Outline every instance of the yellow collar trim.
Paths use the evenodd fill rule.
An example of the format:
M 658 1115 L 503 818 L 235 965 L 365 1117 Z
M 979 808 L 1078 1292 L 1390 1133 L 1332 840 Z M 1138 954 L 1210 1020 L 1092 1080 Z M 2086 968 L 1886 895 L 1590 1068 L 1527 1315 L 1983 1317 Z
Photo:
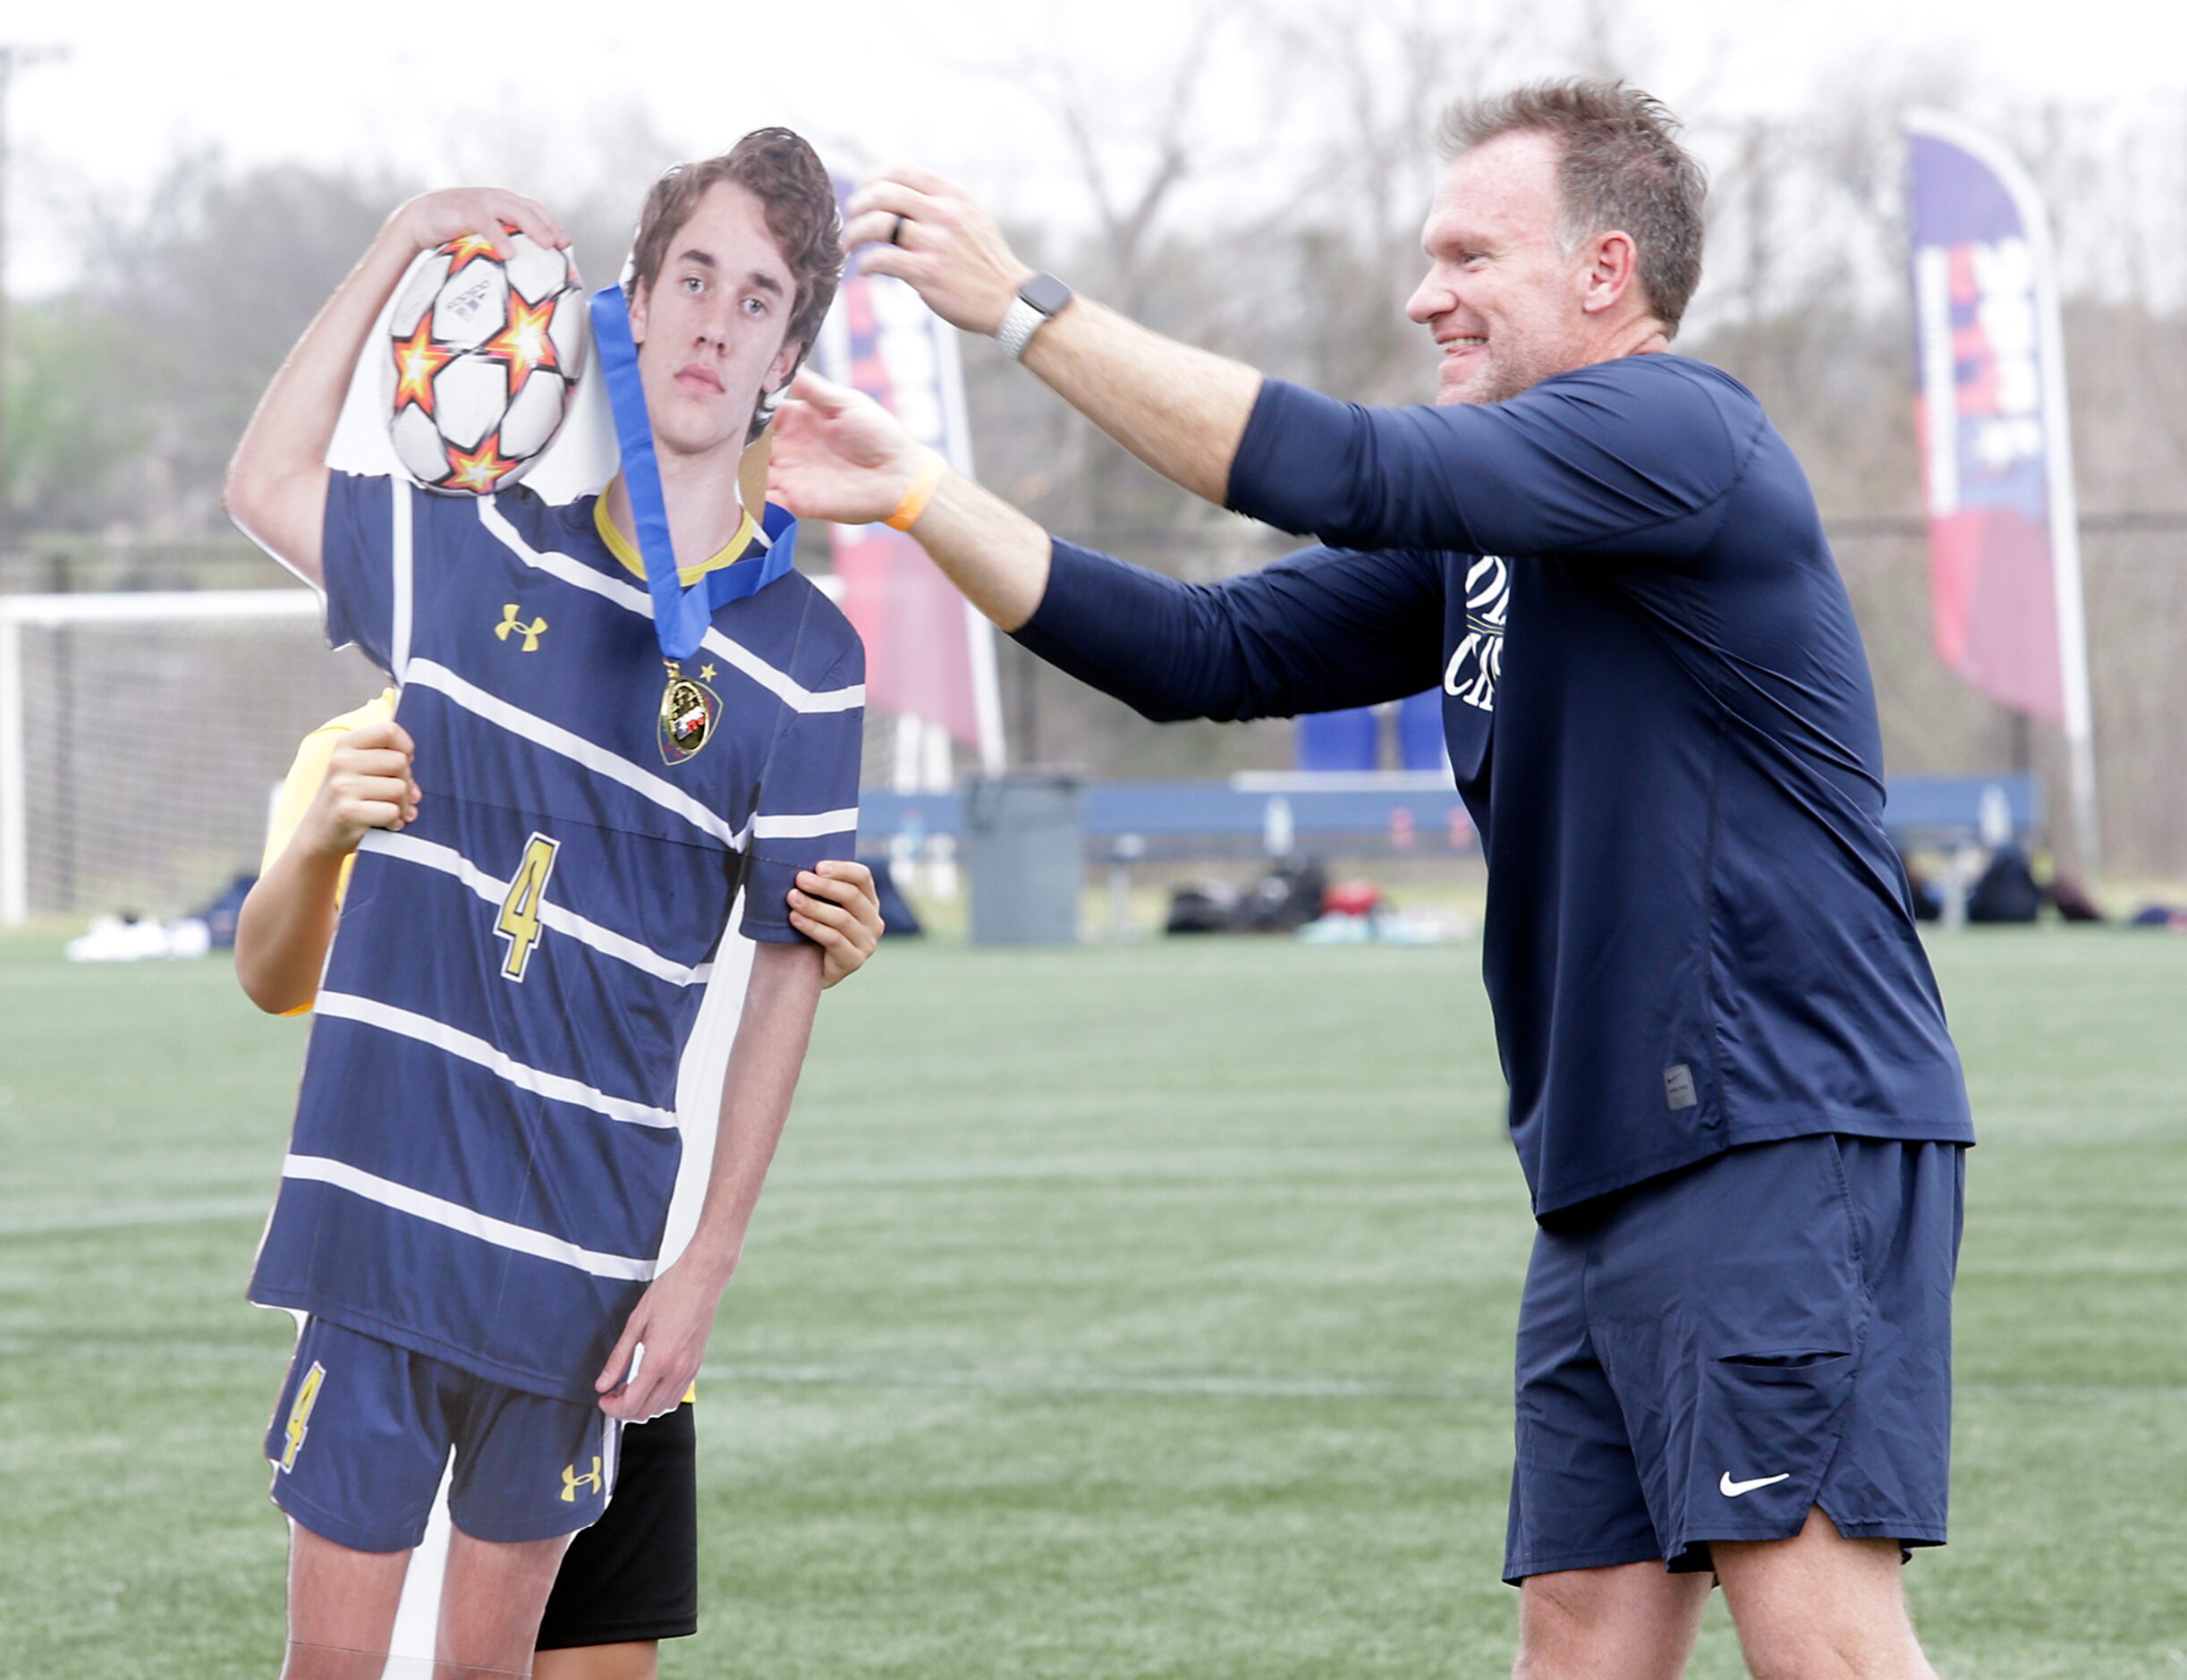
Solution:
M 747 511 L 730 542 L 712 556 L 698 564 L 679 568 L 679 583 L 688 588 L 708 573 L 727 566 L 767 547 L 759 528 Z M 634 545 L 615 528 L 609 513 L 607 494 L 604 489 L 595 502 L 594 522 L 598 535 L 614 556 L 643 584 L 648 580 L 643 558 Z

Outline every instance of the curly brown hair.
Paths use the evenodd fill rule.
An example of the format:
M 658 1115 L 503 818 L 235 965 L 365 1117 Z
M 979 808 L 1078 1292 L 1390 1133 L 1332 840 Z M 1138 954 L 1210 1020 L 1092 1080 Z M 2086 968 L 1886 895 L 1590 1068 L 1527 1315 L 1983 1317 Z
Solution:
M 635 239 L 625 293 L 634 301 L 640 285 L 649 290 L 667 256 L 669 245 L 708 190 L 723 182 L 740 185 L 760 201 L 766 223 L 793 277 L 795 299 L 784 341 L 797 344 L 799 364 L 810 352 L 845 267 L 839 212 L 833 182 L 815 151 L 801 137 L 787 128 L 769 127 L 749 132 L 725 154 L 672 169 L 658 180 L 647 195 Z M 765 402 L 754 418 L 753 436 L 762 428 L 773 404 Z

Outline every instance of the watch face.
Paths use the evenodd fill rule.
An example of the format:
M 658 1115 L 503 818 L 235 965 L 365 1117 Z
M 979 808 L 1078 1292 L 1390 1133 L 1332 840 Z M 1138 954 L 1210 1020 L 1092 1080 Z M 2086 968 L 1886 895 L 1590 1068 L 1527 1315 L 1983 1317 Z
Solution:
M 1038 273 L 1022 285 L 1018 293 L 1021 298 L 1045 316 L 1054 316 L 1072 300 L 1073 293 L 1070 287 L 1051 274 Z

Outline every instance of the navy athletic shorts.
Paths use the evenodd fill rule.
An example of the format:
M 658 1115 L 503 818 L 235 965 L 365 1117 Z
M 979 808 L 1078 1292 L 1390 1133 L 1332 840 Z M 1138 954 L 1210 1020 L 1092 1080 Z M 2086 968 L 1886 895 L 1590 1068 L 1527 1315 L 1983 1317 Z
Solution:
M 1539 1231 L 1525 1285 L 1518 1335 L 1516 1455 L 1504 1578 L 1662 1559 L 1673 1572 L 1710 1569 L 1709 1541 L 1791 1538 L 1818 1505 L 1845 1536 L 1894 1538 L 1904 1548 L 1945 1542 L 1950 1419 L 1950 1299 L 1962 1219 L 1964 1146 L 1822 1134 L 1744 1146 L 1640 1186 Z
M 694 1407 L 688 1401 L 669 1413 L 623 1428 L 613 1500 L 600 1520 L 577 1535 L 564 1556 L 535 1642 L 540 1650 L 683 1637 L 696 1633 L 698 1618 L 698 1532 Z
M 620 1426 L 596 1407 L 514 1390 L 406 1348 L 313 1318 L 301 1334 L 267 1434 L 265 1450 L 275 1469 L 271 1496 L 276 1506 L 309 1531 L 353 1549 L 382 1553 L 413 1548 L 421 1540 L 452 1449 L 449 1512 L 456 1528 L 478 1540 L 504 1544 L 547 1539 L 581 1530 L 599 1517 L 615 1486 Z

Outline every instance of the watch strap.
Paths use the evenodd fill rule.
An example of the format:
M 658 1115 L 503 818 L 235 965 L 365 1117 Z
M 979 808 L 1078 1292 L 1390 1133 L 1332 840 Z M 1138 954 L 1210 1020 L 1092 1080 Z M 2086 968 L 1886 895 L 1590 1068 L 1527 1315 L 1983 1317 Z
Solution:
M 1021 361 L 1025 349 L 1034 333 L 1051 318 L 1021 297 L 1013 297 L 994 336 L 1013 361 Z

